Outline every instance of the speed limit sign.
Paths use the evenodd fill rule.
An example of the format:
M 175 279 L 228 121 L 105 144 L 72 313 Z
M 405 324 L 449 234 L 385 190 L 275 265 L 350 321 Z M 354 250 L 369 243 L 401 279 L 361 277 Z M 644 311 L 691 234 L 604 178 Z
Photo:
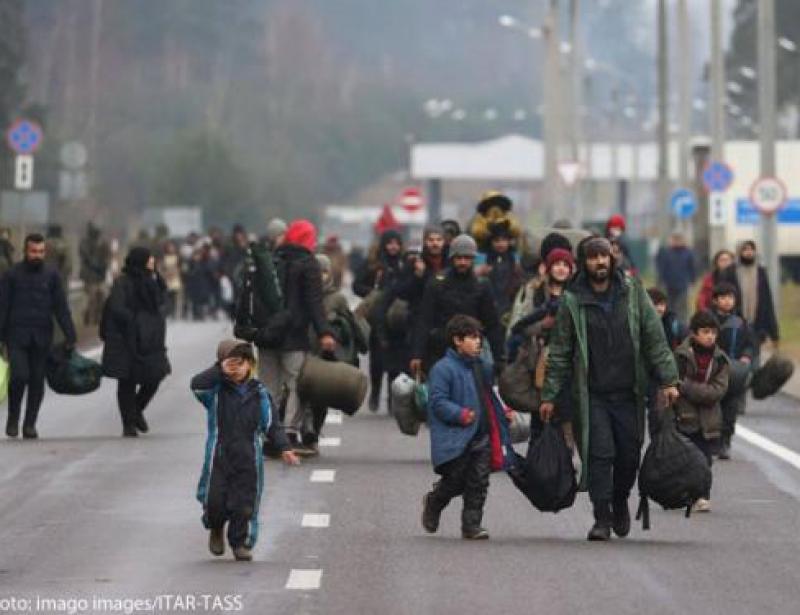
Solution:
M 788 195 L 787 190 L 783 182 L 775 177 L 763 177 L 755 181 L 751 188 L 750 195 L 750 199 L 754 206 L 764 215 L 770 215 L 774 214 L 782 208 L 786 202 Z

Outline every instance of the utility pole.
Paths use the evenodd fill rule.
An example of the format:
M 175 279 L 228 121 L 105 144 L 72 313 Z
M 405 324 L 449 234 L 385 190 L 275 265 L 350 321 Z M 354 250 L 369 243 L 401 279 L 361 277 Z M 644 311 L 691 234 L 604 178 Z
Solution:
M 580 155 L 579 150 L 581 139 L 580 135 L 581 117 L 581 93 L 583 57 L 578 25 L 579 19 L 580 4 L 579 0 L 570 0 L 570 70 L 569 81 L 570 145 L 570 157 L 572 162 L 580 164 Z M 580 175 L 583 171 L 582 168 L 571 189 L 574 207 L 572 220 L 575 227 L 582 228 L 583 224 L 583 210 Z
M 679 102 L 678 175 L 680 188 L 690 188 L 689 173 L 691 122 L 692 80 L 692 54 L 689 13 L 687 4 L 688 0 L 678 0 L 677 7 L 678 42 L 678 59 L 679 81 L 678 86 Z M 699 224 L 687 220 L 685 229 L 688 243 L 692 244 L 692 238 L 696 232 L 699 240 L 705 245 L 703 239 L 707 239 L 708 217 L 700 211 L 697 217 Z
M 658 154 L 657 177 L 656 218 L 658 224 L 658 231 L 659 239 L 663 242 L 669 233 L 670 229 L 670 213 L 667 206 L 669 195 L 669 125 L 668 102 L 668 29 L 666 0 L 658 0 L 658 50 L 657 57 L 658 79 Z
M 775 0 L 759 0 L 758 5 L 758 29 L 757 34 L 758 56 L 758 91 L 760 155 L 760 177 L 776 176 L 775 148 L 776 130 L 776 47 Z M 777 224 L 776 213 L 768 215 L 761 214 L 761 245 L 764 252 L 764 262 L 767 271 L 777 313 L 780 307 L 780 278 Z
M 724 163 L 725 119 L 726 81 L 722 38 L 723 28 L 723 19 L 722 0 L 711 0 L 710 4 L 711 12 L 710 18 L 711 24 L 711 59 L 710 70 L 711 92 L 709 104 L 711 119 L 711 161 Z M 709 228 L 709 250 L 711 255 L 715 254 L 726 246 L 726 230 L 723 226 Z M 702 208 L 698 215 L 705 216 L 705 224 L 709 224 L 708 198 L 704 198 L 700 201 L 705 204 L 705 212 Z
M 545 54 L 546 58 L 544 92 L 544 110 L 543 119 L 544 123 L 545 171 L 545 194 L 546 206 L 550 216 L 550 221 L 556 220 L 563 215 L 563 202 L 558 175 L 558 159 L 562 113 L 560 63 L 558 4 L 558 0 L 550 0 L 549 10 L 544 25 L 543 32 L 545 39 Z

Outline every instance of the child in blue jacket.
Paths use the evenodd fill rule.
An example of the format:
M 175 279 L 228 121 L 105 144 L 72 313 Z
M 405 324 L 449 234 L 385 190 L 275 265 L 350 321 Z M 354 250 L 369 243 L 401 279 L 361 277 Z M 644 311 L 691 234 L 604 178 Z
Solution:
M 205 448 L 205 457 L 196 497 L 203 505 L 203 524 L 210 532 L 209 549 L 216 557 L 225 554 L 224 527 L 227 522 L 227 538 L 236 560 L 250 561 L 258 533 L 258 510 L 263 488 L 263 464 L 262 437 L 266 435 L 280 448 L 284 462 L 293 466 L 299 462 L 291 449 L 277 414 L 273 415 L 269 393 L 264 385 L 252 377 L 255 360 L 251 344 L 237 340 L 227 340 L 220 343 L 217 350 L 217 363 L 193 377 L 190 386 L 198 400 L 206 407 L 208 433 Z
M 489 534 L 481 525 L 491 472 L 508 469 L 511 450 L 506 409 L 493 391 L 492 368 L 480 359 L 482 335 L 480 323 L 474 318 L 464 315 L 456 315 L 446 325 L 446 337 L 450 346 L 445 356 L 433 366 L 429 379 L 428 425 L 430 429 L 432 460 L 435 472 L 442 477 L 424 497 L 422 523 L 425 530 L 430 533 L 437 532 L 441 513 L 453 497 L 463 496 L 462 525 L 462 537 L 469 540 L 488 539 Z

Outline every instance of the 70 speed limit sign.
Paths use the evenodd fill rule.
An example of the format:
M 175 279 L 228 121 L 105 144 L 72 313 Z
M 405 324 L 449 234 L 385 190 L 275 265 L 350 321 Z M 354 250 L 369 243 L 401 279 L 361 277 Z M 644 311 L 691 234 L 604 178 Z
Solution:
M 787 189 L 782 181 L 775 177 L 763 177 L 755 181 L 751 188 L 750 195 L 750 199 L 754 206 L 764 215 L 770 215 L 774 214 L 784 206 L 788 197 Z

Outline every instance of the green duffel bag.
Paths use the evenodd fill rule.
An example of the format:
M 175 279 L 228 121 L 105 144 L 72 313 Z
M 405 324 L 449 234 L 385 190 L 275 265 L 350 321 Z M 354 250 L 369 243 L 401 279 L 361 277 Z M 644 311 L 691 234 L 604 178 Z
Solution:
M 75 351 L 67 351 L 63 345 L 57 345 L 51 351 L 46 362 L 46 377 L 49 388 L 58 394 L 69 395 L 82 395 L 90 393 L 98 389 L 102 379 L 102 367 L 99 363 L 81 355 Z
M 366 374 L 350 364 L 339 361 L 332 361 L 317 357 L 313 355 L 308 355 L 301 370 L 297 383 L 297 393 L 302 401 L 309 404 L 313 407 L 328 407 L 340 410 L 349 416 L 355 414 L 364 402 L 369 386 L 369 381 Z

